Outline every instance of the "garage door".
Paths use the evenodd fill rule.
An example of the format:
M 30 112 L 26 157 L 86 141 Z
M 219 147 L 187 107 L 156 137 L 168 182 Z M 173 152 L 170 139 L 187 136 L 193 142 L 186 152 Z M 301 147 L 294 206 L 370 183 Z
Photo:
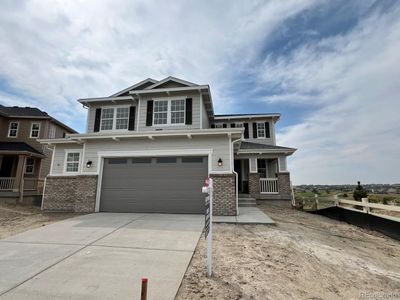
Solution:
M 168 213 L 204 213 L 204 194 L 201 193 L 201 188 L 208 173 L 208 168 L 207 157 L 144 157 L 140 158 L 108 158 L 104 160 L 104 164 L 100 202 L 100 211 L 115 212 L 145 212 Z

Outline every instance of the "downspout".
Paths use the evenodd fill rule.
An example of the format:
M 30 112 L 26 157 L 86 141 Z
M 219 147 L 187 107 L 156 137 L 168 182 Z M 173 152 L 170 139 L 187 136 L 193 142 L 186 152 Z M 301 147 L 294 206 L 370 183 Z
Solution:
M 235 192 L 236 198 L 236 205 L 237 217 L 239 214 L 238 197 L 238 173 L 236 172 L 235 171 L 233 166 L 232 172 L 235 174 L 236 179 L 235 182 L 236 194 Z M 232 156 L 232 163 L 234 167 L 234 144 L 237 142 L 242 140 L 241 137 L 240 139 L 234 140 L 232 142 L 231 146 L 232 152 L 231 150 Z

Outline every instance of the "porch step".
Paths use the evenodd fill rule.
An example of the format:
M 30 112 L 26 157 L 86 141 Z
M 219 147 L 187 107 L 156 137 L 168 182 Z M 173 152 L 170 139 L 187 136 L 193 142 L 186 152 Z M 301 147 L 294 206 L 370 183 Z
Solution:
M 253 207 L 257 205 L 256 200 L 256 199 L 249 197 L 245 197 L 243 198 L 239 197 L 238 199 L 238 203 L 239 207 Z
M 250 195 L 251 194 L 247 194 L 239 193 L 238 195 L 239 199 L 244 198 L 251 198 Z

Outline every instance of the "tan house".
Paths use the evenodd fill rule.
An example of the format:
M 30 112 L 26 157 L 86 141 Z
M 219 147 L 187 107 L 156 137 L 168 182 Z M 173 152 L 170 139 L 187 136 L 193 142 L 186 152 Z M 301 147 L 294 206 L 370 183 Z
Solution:
M 36 140 L 45 138 L 50 139 L 64 138 L 68 134 L 77 133 L 77 132 L 37 108 L 25 107 L 7 107 L 0 105 L 0 201 L 5 200 L 10 201 L 31 202 L 35 200 L 40 200 L 42 194 L 44 178 L 49 174 L 52 153 L 47 146 L 41 144 Z
M 205 177 L 212 177 L 214 182 L 214 214 L 219 215 L 238 215 L 241 205 L 255 205 L 255 199 L 291 199 L 290 175 L 286 160 L 296 149 L 276 145 L 275 126 L 280 118 L 279 113 L 268 113 L 229 115 L 218 115 L 214 113 L 211 91 L 209 85 L 200 85 L 172 77 L 168 77 L 162 80 L 146 79 L 110 96 L 77 100 L 87 109 L 87 132 L 83 134 L 70 134 L 65 138 L 40 141 L 53 149 L 52 169 L 46 179 L 46 185 L 42 208 L 47 211 L 110 212 L 200 213 L 204 213 L 204 195 L 201 190 Z

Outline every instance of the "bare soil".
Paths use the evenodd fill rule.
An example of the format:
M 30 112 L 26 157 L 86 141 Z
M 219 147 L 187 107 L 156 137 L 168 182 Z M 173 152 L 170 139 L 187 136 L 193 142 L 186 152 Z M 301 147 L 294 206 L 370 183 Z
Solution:
M 35 228 L 47 225 L 51 223 L 69 218 L 78 215 L 73 213 L 60 213 L 42 214 L 40 208 L 35 206 L 28 206 L 16 205 L 1 203 L 0 206 L 0 239 L 22 232 Z
M 400 298 L 400 242 L 373 231 L 362 229 L 352 225 L 316 215 L 291 209 L 289 204 L 281 202 L 265 202 L 258 207 L 266 212 L 276 223 L 276 225 L 242 225 L 220 224 L 214 225 L 213 256 L 213 277 L 206 278 L 206 242 L 203 236 L 200 240 L 177 295 L 177 299 L 367 299 L 383 298 L 387 295 L 394 299 Z

